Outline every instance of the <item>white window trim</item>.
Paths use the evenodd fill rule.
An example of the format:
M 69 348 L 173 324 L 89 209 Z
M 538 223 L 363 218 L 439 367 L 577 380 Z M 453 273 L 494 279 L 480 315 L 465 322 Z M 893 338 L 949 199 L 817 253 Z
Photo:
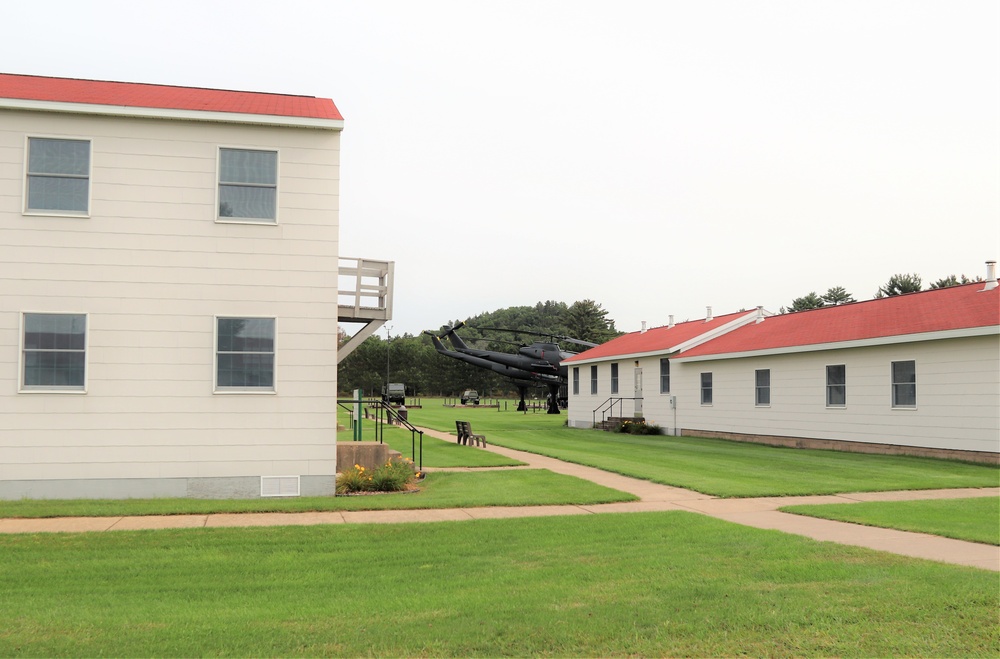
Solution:
M 714 405 L 714 372 L 699 372 L 699 397 L 700 405 L 706 407 Z M 711 378 L 711 383 L 708 389 L 711 393 L 711 401 L 706 403 L 704 400 L 704 393 L 705 389 L 702 376 L 708 374 Z
M 619 377 L 618 373 L 620 369 L 617 362 L 615 362 L 610 365 L 610 386 L 612 395 L 617 395 L 619 392 Z
M 754 406 L 757 408 L 769 408 L 771 405 L 770 401 L 771 399 L 771 377 L 770 368 L 754 369 Z M 763 388 L 757 384 L 757 371 L 768 371 L 768 383 L 767 387 L 768 393 L 768 403 L 758 403 L 758 391 Z
M 279 224 L 280 207 L 281 155 L 279 148 L 263 148 L 259 146 L 246 146 L 226 144 L 216 145 L 215 195 L 214 208 L 213 212 L 216 223 L 227 224 L 239 224 L 261 226 L 275 226 Z M 267 152 L 276 153 L 275 182 L 275 218 L 237 218 L 223 217 L 219 215 L 221 176 L 221 153 L 223 149 L 228 149 Z
M 18 363 L 17 381 L 19 394 L 36 395 L 40 394 L 47 395 L 51 394 L 62 395 L 87 395 L 90 374 L 89 363 L 90 353 L 89 342 L 91 331 L 90 315 L 86 312 L 78 311 L 27 310 L 21 312 L 19 318 Z M 85 318 L 84 351 L 84 380 L 82 388 L 64 388 L 24 387 L 24 344 L 25 316 L 30 314 L 65 315 L 81 315 Z
M 916 365 L 917 361 L 914 357 L 913 359 L 891 359 L 889 365 L 890 397 L 890 409 L 896 411 L 903 411 L 905 412 L 917 410 L 916 391 L 917 377 Z M 896 384 L 893 379 L 893 364 L 900 362 L 913 362 L 914 366 L 914 405 L 896 405 L 895 400 L 895 388 Z
M 826 409 L 838 410 L 847 408 L 847 397 L 846 368 L 846 363 L 835 363 L 824 365 L 823 373 L 824 377 L 824 400 Z M 829 391 L 830 385 L 828 381 L 828 368 L 831 366 L 842 366 L 844 369 L 844 404 L 829 404 Z
M 55 217 L 85 219 L 91 218 L 93 197 L 92 192 L 94 173 L 94 146 L 93 139 L 88 137 L 65 135 L 27 134 L 24 138 L 22 184 L 22 215 L 36 217 Z M 89 143 L 90 147 L 89 152 L 87 198 L 87 212 L 81 212 L 28 209 L 28 178 L 30 142 L 33 139 L 50 139 L 72 141 L 84 141 Z
M 224 395 L 276 395 L 278 391 L 278 362 L 277 358 L 278 350 L 278 320 L 275 316 L 228 314 L 218 314 L 213 317 L 213 340 L 212 344 L 213 360 L 212 380 L 213 384 L 213 394 Z M 254 387 L 227 387 L 219 388 L 218 383 L 218 321 L 221 318 L 260 319 L 274 320 L 274 341 L 273 351 L 274 357 L 272 388 Z
M 670 391 L 672 384 L 670 380 L 672 376 L 671 371 L 670 360 L 662 357 L 659 362 L 657 362 L 659 368 L 658 381 L 659 393 L 662 395 L 670 395 Z M 663 390 L 663 372 L 662 365 L 666 359 L 667 369 L 667 389 Z

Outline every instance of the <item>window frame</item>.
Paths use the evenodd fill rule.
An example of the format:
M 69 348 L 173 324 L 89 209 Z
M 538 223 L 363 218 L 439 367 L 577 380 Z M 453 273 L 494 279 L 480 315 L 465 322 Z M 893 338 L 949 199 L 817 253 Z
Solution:
M 890 391 L 891 405 L 892 409 L 913 410 L 917 408 L 917 384 L 916 361 L 914 358 L 909 360 L 896 360 L 890 362 Z M 912 364 L 912 382 L 897 382 L 896 377 L 896 364 Z M 898 402 L 897 392 L 899 387 L 908 387 L 912 387 L 912 403 L 903 404 Z
M 21 311 L 20 316 L 19 334 L 18 381 L 18 393 L 29 394 L 66 394 L 75 395 L 86 394 L 88 390 L 89 367 L 88 360 L 89 354 L 90 320 L 88 313 L 79 311 Z M 81 316 L 84 321 L 84 344 L 82 350 L 60 350 L 59 352 L 83 353 L 83 376 L 81 385 L 25 385 L 25 378 L 26 359 L 25 334 L 27 327 L 27 317 L 33 315 L 64 316 Z M 56 352 L 56 350 L 37 350 L 36 352 Z
M 260 225 L 277 225 L 279 220 L 279 213 L 280 152 L 278 148 L 266 148 L 231 145 L 218 145 L 216 159 L 215 210 L 215 223 L 224 223 Z M 266 153 L 273 153 L 275 159 L 274 168 L 275 176 L 273 185 L 234 181 L 222 181 L 223 151 L 240 151 Z M 220 214 L 222 199 L 222 186 L 274 189 L 274 218 L 264 218 L 229 216 L 224 216 Z
M 92 205 L 93 161 L 94 146 L 92 138 L 87 137 L 64 135 L 30 134 L 25 136 L 24 149 L 22 203 L 22 214 L 29 216 L 79 218 L 85 219 L 91 217 Z M 46 172 L 31 172 L 31 144 L 32 140 L 41 140 L 71 142 L 80 142 L 88 144 L 87 171 L 86 176 Z M 56 209 L 30 208 L 30 181 L 32 176 L 50 178 L 72 179 L 77 180 L 86 178 L 86 210 L 82 211 Z
M 573 367 L 573 395 L 579 395 L 580 391 L 579 380 L 579 367 Z
M 610 380 L 611 394 L 615 394 L 619 393 L 619 364 L 616 362 L 610 364 Z
M 591 395 L 598 395 L 598 367 L 595 363 L 595 365 L 591 365 L 590 390 Z
M 829 364 L 825 366 L 825 379 L 826 383 L 825 390 L 825 395 L 826 407 L 832 409 L 842 409 L 847 407 L 846 364 Z M 831 383 L 831 369 L 838 368 L 842 369 L 843 377 L 843 383 Z M 842 389 L 842 394 L 843 402 L 839 403 L 831 402 L 832 398 L 831 393 L 836 386 Z
M 700 404 L 703 406 L 709 406 L 713 405 L 713 372 L 702 372 L 700 375 Z
M 213 361 L 213 393 L 227 395 L 231 394 L 272 395 L 277 393 L 278 373 L 277 354 L 278 346 L 277 342 L 278 328 L 277 316 L 247 316 L 227 314 L 214 316 L 213 349 L 214 356 Z M 220 320 L 272 320 L 271 352 L 255 351 L 226 351 L 226 354 L 268 354 L 272 355 L 271 371 L 272 379 L 270 387 L 264 386 L 219 386 L 219 328 Z
M 770 368 L 765 369 L 755 369 L 754 402 L 756 407 L 770 407 L 771 401 L 770 394 L 771 387 Z M 762 385 L 761 380 L 761 374 L 766 374 L 766 383 Z M 766 401 L 761 399 L 766 397 Z
M 660 371 L 659 380 L 660 394 L 670 394 L 670 370 L 671 370 L 669 358 L 660 358 Z M 664 370 L 664 366 L 666 366 L 665 373 Z

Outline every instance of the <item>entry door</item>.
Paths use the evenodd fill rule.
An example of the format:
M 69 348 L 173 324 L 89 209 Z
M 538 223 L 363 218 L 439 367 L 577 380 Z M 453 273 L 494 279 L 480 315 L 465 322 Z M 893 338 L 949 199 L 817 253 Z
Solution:
M 634 370 L 634 417 L 643 417 L 642 400 L 643 396 L 642 381 L 642 368 L 636 367 Z

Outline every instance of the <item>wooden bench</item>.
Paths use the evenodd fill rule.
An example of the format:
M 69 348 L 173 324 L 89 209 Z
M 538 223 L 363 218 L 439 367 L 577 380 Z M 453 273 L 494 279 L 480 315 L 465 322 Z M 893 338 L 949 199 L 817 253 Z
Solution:
M 470 422 L 465 421 L 456 421 L 457 439 L 457 443 L 465 445 L 470 445 L 474 442 L 476 446 L 486 446 L 486 439 L 484 435 L 473 433 Z

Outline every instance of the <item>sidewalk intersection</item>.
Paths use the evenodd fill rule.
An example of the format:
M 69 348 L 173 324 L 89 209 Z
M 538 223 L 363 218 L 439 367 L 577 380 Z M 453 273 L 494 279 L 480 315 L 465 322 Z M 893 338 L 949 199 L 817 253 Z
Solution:
M 543 469 L 577 477 L 636 495 L 640 501 L 610 504 L 391 510 L 296 513 L 261 513 L 83 518 L 21 519 L 0 519 L 0 533 L 67 532 L 208 527 L 239 527 L 352 523 L 401 523 L 589 514 L 681 510 L 707 515 L 742 525 L 777 530 L 818 540 L 870 548 L 902 555 L 1000 572 L 1000 547 L 921 534 L 820 519 L 780 512 L 777 508 L 790 505 L 1000 496 L 1000 488 L 971 488 L 940 490 L 843 494 L 815 496 L 721 499 L 688 490 L 658 484 L 530 453 L 490 445 L 486 449 L 527 463 L 527 468 Z M 454 442 L 454 435 L 424 429 L 425 434 Z

